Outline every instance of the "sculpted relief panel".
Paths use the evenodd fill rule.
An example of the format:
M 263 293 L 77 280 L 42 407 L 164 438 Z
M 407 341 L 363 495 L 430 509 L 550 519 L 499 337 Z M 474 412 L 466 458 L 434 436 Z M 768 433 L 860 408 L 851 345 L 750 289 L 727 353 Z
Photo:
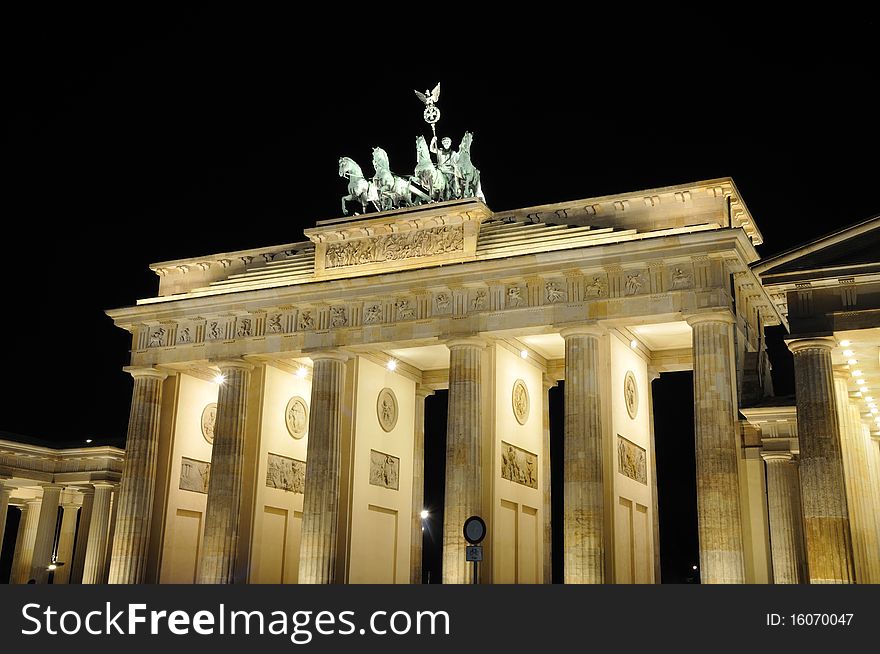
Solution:
M 464 250 L 464 226 L 447 226 L 379 236 L 375 238 L 368 238 L 328 244 L 325 257 L 325 268 L 329 269 L 444 254 Z
M 274 454 L 268 452 L 266 486 L 294 493 L 304 494 L 305 472 L 306 462 Z
M 217 410 L 217 403 L 209 403 L 203 410 L 201 417 L 201 431 L 204 438 L 209 444 L 213 444 Z
M 392 455 L 373 450 L 371 450 L 370 475 L 369 484 L 394 490 L 399 490 L 399 471 L 400 459 Z
M 396 397 L 392 389 L 386 387 L 381 390 L 377 399 L 377 415 L 380 425 L 385 432 L 389 432 L 393 430 L 396 425 L 398 417 L 398 405 Z
M 512 394 L 512 406 L 515 418 L 520 425 L 524 425 L 529 416 L 530 402 L 528 390 L 523 380 L 517 379 L 513 385 Z
M 632 442 L 618 435 L 618 469 L 621 474 L 640 483 L 647 485 L 647 477 L 646 450 Z
M 306 402 L 302 397 L 294 396 L 289 401 L 285 410 L 285 422 L 289 433 L 295 439 L 301 439 L 306 433 L 308 429 L 308 406 Z
M 538 478 L 537 455 L 502 441 L 501 445 L 502 451 L 502 478 L 534 489 L 538 489 Z
M 211 463 L 183 457 L 182 458 L 179 485 L 179 489 L 195 492 L 207 494 L 210 476 Z

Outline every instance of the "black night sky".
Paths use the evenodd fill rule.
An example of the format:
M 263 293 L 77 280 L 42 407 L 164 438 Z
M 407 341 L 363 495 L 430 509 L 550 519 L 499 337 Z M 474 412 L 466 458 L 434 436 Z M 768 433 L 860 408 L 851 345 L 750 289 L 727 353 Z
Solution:
M 345 183 L 337 175 L 337 159 L 346 154 L 369 170 L 371 146 L 384 146 L 396 171 L 414 167 L 414 136 L 427 133 L 414 91 L 442 82 L 440 131 L 458 143 L 465 128 L 475 132 L 473 152 L 490 208 L 500 210 L 732 176 L 764 235 L 761 254 L 769 255 L 880 212 L 876 160 L 880 147 L 875 94 L 878 81 L 877 21 L 864 15 L 736 19 L 730 16 L 680 19 L 672 9 L 636 28 L 627 20 L 559 13 L 476 15 L 460 6 L 454 15 L 430 16 L 386 7 L 392 22 L 336 5 L 288 14 L 211 8 L 166 14 L 86 8 L 7 10 L 2 29 L 4 134 L 2 331 L 5 348 L 0 430 L 56 443 L 123 443 L 132 382 L 120 369 L 127 364 L 129 340 L 102 312 L 154 294 L 159 281 L 147 267 L 150 262 L 294 241 L 318 219 L 337 217 Z M 690 375 L 677 373 L 654 384 L 659 471 L 664 581 L 685 581 L 696 549 Z M 774 346 L 775 382 L 780 395 L 793 392 L 786 352 Z M 442 482 L 442 470 L 435 470 L 428 490 Z

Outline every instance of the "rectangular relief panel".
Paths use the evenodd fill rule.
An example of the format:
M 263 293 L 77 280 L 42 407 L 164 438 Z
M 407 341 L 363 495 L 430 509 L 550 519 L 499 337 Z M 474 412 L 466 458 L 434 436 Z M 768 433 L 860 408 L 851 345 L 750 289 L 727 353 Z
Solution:
M 496 537 L 494 553 L 496 558 L 495 571 L 495 583 L 502 584 L 512 584 L 517 583 L 518 504 L 501 499 L 496 530 Z
M 306 462 L 272 453 L 268 453 L 266 485 L 265 486 L 304 495 L 305 468 Z
M 366 522 L 367 536 L 364 540 L 363 545 L 370 553 L 371 564 L 367 570 L 361 571 L 354 583 L 394 584 L 397 580 L 398 545 L 398 511 L 370 504 L 368 510 Z
M 633 515 L 633 549 L 634 583 L 645 584 L 653 583 L 652 562 L 648 516 L 648 508 L 643 505 L 636 503 Z
M 631 501 L 619 496 L 615 514 L 615 584 L 630 584 L 634 582 L 633 571 L 633 544 L 632 521 L 633 505 Z
M 502 467 L 501 474 L 502 478 L 534 489 L 538 489 L 538 468 L 537 455 L 503 441 L 501 445 L 502 451 Z
M 399 457 L 373 450 L 371 450 L 370 472 L 369 483 L 372 485 L 395 490 L 399 490 L 399 475 L 400 461 Z
M 539 573 L 539 549 L 540 527 L 537 509 L 523 505 L 519 520 L 519 536 L 517 557 L 518 561 L 518 572 L 517 583 L 524 584 L 535 584 L 540 582 Z
M 211 464 L 208 462 L 192 459 L 185 457 L 181 457 L 181 465 L 179 485 L 179 489 L 195 492 L 207 494 L 209 482 Z
M 618 469 L 621 474 L 640 483 L 647 485 L 647 463 L 646 450 L 618 434 Z
M 265 506 L 262 524 L 262 536 L 260 548 L 260 558 L 257 576 L 255 582 L 265 584 L 279 584 L 284 582 L 285 557 L 287 549 L 288 510 L 269 506 Z
M 161 577 L 161 583 L 168 584 L 194 584 L 200 552 L 202 521 L 202 512 L 178 509 L 172 522 L 172 530 L 170 536 L 170 544 L 163 561 L 163 573 Z

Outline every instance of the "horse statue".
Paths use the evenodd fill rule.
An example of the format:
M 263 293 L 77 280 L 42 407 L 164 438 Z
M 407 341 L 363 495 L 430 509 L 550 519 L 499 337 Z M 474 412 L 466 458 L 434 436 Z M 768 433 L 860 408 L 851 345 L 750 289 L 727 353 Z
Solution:
M 414 205 L 413 195 L 418 196 L 421 200 L 429 201 L 429 197 L 413 185 L 411 181 L 395 175 L 390 170 L 389 158 L 385 150 L 380 147 L 374 147 L 372 164 L 375 171 L 373 182 L 377 189 L 379 197 L 379 204 L 382 210 L 405 207 L 410 207 Z
M 425 190 L 429 201 L 439 201 L 447 199 L 447 183 L 445 175 L 437 169 L 431 159 L 429 147 L 423 135 L 419 135 L 416 140 L 417 164 L 414 173 L 414 180 Z
M 469 132 L 465 132 L 461 142 L 457 155 L 456 164 L 461 180 L 461 197 L 475 197 L 485 203 L 485 197 L 482 192 L 480 184 L 480 171 L 472 164 L 470 152 L 473 139 L 473 133 Z
M 348 189 L 348 195 L 342 196 L 341 201 L 343 215 L 348 215 L 347 202 L 358 201 L 362 207 L 362 212 L 366 213 L 368 204 L 372 204 L 376 210 L 380 210 L 379 203 L 379 194 L 375 183 L 367 180 L 364 176 L 361 169 L 355 161 L 347 157 L 340 157 L 339 162 L 339 176 L 349 180 Z

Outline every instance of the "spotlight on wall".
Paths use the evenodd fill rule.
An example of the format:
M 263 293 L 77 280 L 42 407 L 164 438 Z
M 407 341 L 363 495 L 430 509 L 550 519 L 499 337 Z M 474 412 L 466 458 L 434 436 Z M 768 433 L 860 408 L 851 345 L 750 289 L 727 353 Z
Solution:
M 693 565 L 692 568 L 693 570 L 697 570 L 698 568 L 698 566 L 697 565 Z
M 428 510 L 424 509 L 420 511 L 420 516 L 422 520 L 426 520 L 429 516 L 430 515 Z
M 847 357 L 851 357 L 854 355 L 854 351 L 852 350 L 845 350 L 843 353 L 843 355 Z
M 224 375 L 218 373 L 213 379 L 214 383 L 219 385 L 225 383 L 226 379 Z
M 56 570 L 58 566 L 54 563 L 50 563 L 47 567 L 48 572 L 49 571 L 53 571 Z
M 630 341 L 630 346 L 632 349 L 636 349 L 638 346 L 638 342 L 634 339 Z
M 839 345 L 842 347 L 848 347 L 851 343 L 851 341 L 849 340 L 843 340 L 839 342 Z
M 866 383 L 864 379 L 857 379 L 856 382 L 858 385 L 862 385 Z
M 863 376 L 863 372 L 860 370 L 856 370 L 851 374 L 855 377 L 859 377 Z
M 87 439 L 86 438 L 85 443 L 88 444 L 92 443 L 92 439 Z
M 521 349 L 520 355 L 522 359 L 527 359 L 528 357 L 528 351 L 524 349 L 522 351 Z
M 848 365 L 856 365 L 858 362 L 858 360 L 856 359 L 850 359 L 847 361 Z
M 307 368 L 303 366 L 300 366 L 297 370 L 295 375 L 301 379 L 305 378 L 307 376 L 308 372 Z
M 872 397 L 867 397 L 864 399 L 868 402 L 874 402 L 874 398 Z
M 876 403 L 872 402 L 871 402 L 867 404 L 870 409 L 876 409 L 877 407 Z
M 389 371 L 393 371 L 396 369 L 397 365 L 397 361 L 395 359 L 391 359 L 387 362 L 386 366 Z

